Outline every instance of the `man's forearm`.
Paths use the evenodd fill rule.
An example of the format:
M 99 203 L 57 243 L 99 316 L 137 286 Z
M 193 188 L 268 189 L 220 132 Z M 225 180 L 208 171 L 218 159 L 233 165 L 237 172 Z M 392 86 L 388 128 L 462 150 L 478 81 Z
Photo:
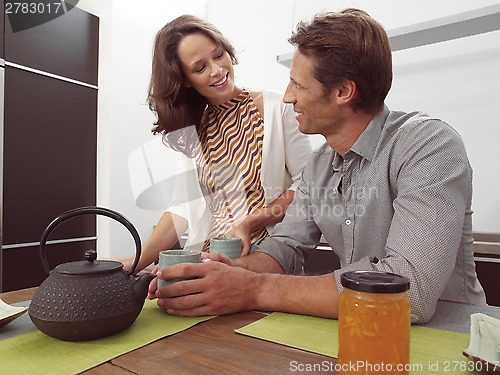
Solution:
M 333 273 L 317 276 L 303 276 L 283 275 L 283 270 L 277 261 L 268 254 L 256 251 L 248 256 L 236 260 L 237 265 L 257 273 L 251 276 L 254 281 L 252 290 L 253 298 L 253 304 L 252 308 L 265 311 L 277 311 L 332 318 L 338 318 L 338 290 Z
M 255 309 L 266 311 L 276 311 L 338 319 L 338 301 L 339 293 L 333 273 L 317 276 L 298 276 L 263 273 L 254 276 L 257 280 L 254 292 L 254 299 Z

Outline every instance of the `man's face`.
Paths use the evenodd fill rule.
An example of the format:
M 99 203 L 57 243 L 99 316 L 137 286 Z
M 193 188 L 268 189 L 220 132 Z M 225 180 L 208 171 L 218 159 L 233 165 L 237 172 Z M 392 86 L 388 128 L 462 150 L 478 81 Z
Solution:
M 314 65 L 314 57 L 309 57 L 302 54 L 297 50 L 294 55 L 291 65 L 290 72 L 290 81 L 287 87 L 283 100 L 286 103 L 293 104 L 294 110 L 297 114 L 296 118 L 299 123 L 299 129 L 302 133 L 309 134 L 321 134 L 326 137 L 331 134 L 337 120 L 338 109 L 335 94 L 336 90 L 333 90 L 329 95 L 325 94 L 323 86 L 312 76 L 312 72 Z

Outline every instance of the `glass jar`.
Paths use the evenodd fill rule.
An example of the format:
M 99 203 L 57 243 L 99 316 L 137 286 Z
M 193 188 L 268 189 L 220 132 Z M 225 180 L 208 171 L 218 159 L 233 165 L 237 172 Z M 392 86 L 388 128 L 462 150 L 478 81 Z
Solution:
M 410 304 L 407 294 L 409 287 L 409 281 L 406 277 L 390 273 L 371 271 L 355 271 L 341 274 L 341 283 L 344 289 L 339 298 L 338 333 L 339 346 L 338 361 L 339 374 L 409 374 L 410 327 L 411 329 Z

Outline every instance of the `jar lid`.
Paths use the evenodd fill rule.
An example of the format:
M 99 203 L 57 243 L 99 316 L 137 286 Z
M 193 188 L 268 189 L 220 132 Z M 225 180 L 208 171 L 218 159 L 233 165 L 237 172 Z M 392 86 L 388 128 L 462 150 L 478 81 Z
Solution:
M 407 277 L 392 273 L 376 271 L 350 271 L 342 274 L 340 278 L 342 286 L 352 290 L 364 292 L 379 293 L 398 293 L 406 291 L 409 289 L 410 285 L 409 279 Z

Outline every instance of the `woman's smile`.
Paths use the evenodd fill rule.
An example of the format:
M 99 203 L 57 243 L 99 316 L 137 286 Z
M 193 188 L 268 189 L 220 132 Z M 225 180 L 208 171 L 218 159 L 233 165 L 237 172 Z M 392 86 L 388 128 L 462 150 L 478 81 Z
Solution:
M 226 73 L 220 80 L 210 85 L 210 86 L 218 88 L 222 88 L 226 86 L 228 82 L 228 77 L 229 73 Z

